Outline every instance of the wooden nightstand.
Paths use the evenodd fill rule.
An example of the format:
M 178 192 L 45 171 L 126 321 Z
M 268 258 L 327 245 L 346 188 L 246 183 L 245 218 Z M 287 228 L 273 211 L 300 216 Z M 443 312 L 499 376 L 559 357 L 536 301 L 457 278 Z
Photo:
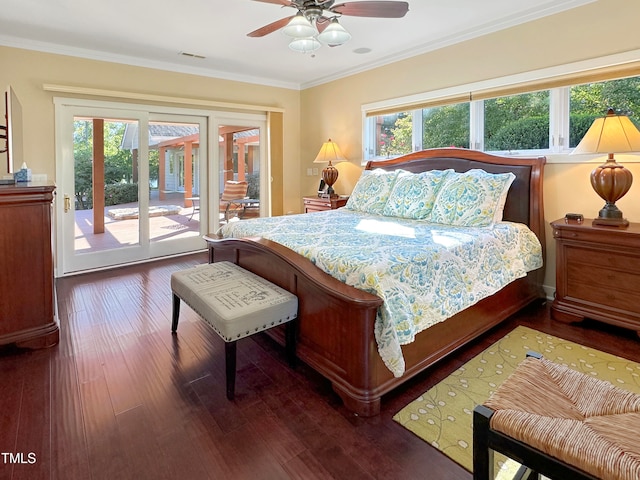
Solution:
M 326 198 L 314 196 L 304 196 L 303 200 L 305 211 L 305 213 L 328 210 L 333 210 L 345 206 L 348 200 L 349 196 L 342 196 L 331 198 Z
M 635 330 L 640 336 L 640 224 L 632 223 L 626 228 L 592 226 L 590 218 L 580 222 L 561 219 L 551 223 L 556 244 L 556 293 L 551 309 L 552 318 L 565 322 L 582 321 L 585 317 Z

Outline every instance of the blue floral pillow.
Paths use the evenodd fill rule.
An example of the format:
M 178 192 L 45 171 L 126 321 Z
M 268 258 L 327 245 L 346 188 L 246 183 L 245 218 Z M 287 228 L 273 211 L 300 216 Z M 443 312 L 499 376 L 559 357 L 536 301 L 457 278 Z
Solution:
M 345 206 L 349 209 L 364 212 L 382 215 L 390 193 L 400 170 L 392 171 L 387 171 L 380 169 L 374 170 L 365 170 L 356 184 Z
M 384 215 L 404 218 L 429 220 L 431 216 L 431 212 L 438 192 L 448 175 L 455 172 L 451 169 L 442 171 L 438 170 L 429 171 L 416 174 L 405 172 L 400 173 L 397 178 L 384 209 Z
M 492 174 L 480 169 L 475 169 L 462 173 L 453 173 L 447 176 L 437 195 L 432 211 L 431 221 L 435 223 L 463 226 L 486 226 L 502 220 L 504 206 L 509 188 L 515 178 L 514 173 Z

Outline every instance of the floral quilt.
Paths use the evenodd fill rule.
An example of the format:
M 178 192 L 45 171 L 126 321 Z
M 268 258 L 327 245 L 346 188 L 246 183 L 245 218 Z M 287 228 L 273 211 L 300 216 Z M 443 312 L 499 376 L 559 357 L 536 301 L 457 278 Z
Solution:
M 224 238 L 258 236 L 280 243 L 309 259 L 318 267 L 342 282 L 379 296 L 385 301 L 378 313 L 375 333 L 379 352 L 385 364 L 395 376 L 402 376 L 405 366 L 401 346 L 412 342 L 416 334 L 491 295 L 513 281 L 542 266 L 542 249 L 537 237 L 523 224 L 500 222 L 483 227 L 450 226 L 417 220 L 363 213 L 343 208 L 338 210 L 238 221 L 224 226 L 219 230 Z

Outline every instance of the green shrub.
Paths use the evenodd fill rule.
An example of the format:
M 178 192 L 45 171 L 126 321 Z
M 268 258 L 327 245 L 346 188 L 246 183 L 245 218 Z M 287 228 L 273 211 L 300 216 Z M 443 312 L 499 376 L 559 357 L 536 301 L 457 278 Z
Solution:
M 105 185 L 105 206 L 109 206 L 127 203 L 138 202 L 138 184 L 130 183 L 119 183 L 117 184 L 113 184 Z
M 510 123 L 499 129 L 491 138 L 487 139 L 485 146 L 485 150 L 492 151 L 534 149 L 545 149 L 549 148 L 549 122 L 548 117 L 528 117 Z
M 259 172 L 254 172 L 246 175 L 246 180 L 248 183 L 248 187 L 247 196 L 252 199 L 260 199 L 259 191 L 260 193 L 260 187 L 259 182 L 260 178 L 259 176 Z
M 579 114 L 575 115 L 570 115 L 570 141 L 569 146 L 576 147 L 592 124 L 595 119 L 603 115 L 583 114 Z

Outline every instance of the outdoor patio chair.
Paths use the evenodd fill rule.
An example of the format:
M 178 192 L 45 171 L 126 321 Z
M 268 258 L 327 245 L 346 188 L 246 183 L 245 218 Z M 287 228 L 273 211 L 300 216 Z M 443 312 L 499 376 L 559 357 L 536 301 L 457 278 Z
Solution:
M 245 204 L 238 201 L 243 200 L 247 197 L 248 186 L 248 182 L 244 181 L 235 181 L 227 180 L 220 199 L 219 212 L 224 215 L 224 221 L 227 222 L 232 218 L 244 210 Z

